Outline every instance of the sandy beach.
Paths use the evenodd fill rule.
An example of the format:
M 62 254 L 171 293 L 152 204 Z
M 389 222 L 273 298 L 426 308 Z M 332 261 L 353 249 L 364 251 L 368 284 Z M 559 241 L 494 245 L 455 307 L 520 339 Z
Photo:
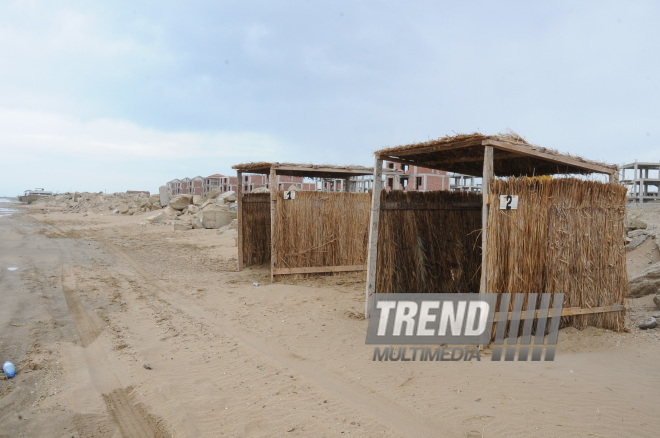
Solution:
M 658 404 L 660 400 L 660 331 L 642 331 L 635 326 L 639 319 L 656 313 L 651 296 L 627 300 L 629 332 L 619 333 L 594 328 L 561 330 L 556 359 L 551 362 L 490 362 L 487 349 L 479 362 L 373 362 L 373 347 L 364 344 L 367 322 L 361 317 L 364 300 L 364 275 L 358 273 L 310 278 L 290 278 L 271 285 L 267 268 L 237 271 L 236 230 L 207 230 L 175 231 L 172 226 L 145 223 L 146 212 L 129 216 L 95 213 L 45 212 L 34 206 L 20 206 L 20 213 L 0 218 L 0 360 L 11 360 L 17 365 L 17 377 L 0 382 L 0 437 L 282 437 L 286 436 L 427 437 L 652 437 L 660 435 Z M 629 264 L 637 273 L 649 251 L 656 257 L 650 239 L 640 251 L 629 253 Z

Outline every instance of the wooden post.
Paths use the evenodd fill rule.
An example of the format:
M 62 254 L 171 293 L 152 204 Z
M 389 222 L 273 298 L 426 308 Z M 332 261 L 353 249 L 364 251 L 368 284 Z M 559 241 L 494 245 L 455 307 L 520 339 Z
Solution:
M 274 279 L 274 270 L 277 266 L 276 247 L 276 237 L 275 232 L 276 226 L 276 215 L 277 189 L 277 182 L 276 169 L 272 166 L 270 169 L 269 180 L 270 196 L 271 204 L 270 202 L 271 222 L 271 283 Z
M 346 177 L 343 181 L 344 186 L 343 189 L 344 192 L 348 192 L 350 191 L 349 189 L 350 177 Z
M 485 146 L 483 167 L 482 184 L 482 257 L 481 270 L 480 293 L 486 293 L 487 273 L 487 237 L 490 193 L 489 186 L 490 180 L 494 177 L 493 168 L 493 146 Z
M 237 185 L 236 189 L 237 205 L 237 236 L 238 258 L 238 269 L 240 272 L 243 268 L 244 263 L 243 248 L 244 243 L 243 240 L 243 229 L 242 196 L 242 171 L 237 169 Z
M 609 175 L 609 182 L 615 184 L 617 184 L 619 180 L 619 178 L 618 171 L 616 172 L 614 172 Z
M 383 160 L 376 156 L 374 171 L 374 175 L 369 235 L 367 269 L 366 295 L 365 300 L 365 318 L 369 318 L 373 305 L 373 294 L 375 293 L 376 285 L 377 255 L 380 206 L 382 187 L 382 168 Z

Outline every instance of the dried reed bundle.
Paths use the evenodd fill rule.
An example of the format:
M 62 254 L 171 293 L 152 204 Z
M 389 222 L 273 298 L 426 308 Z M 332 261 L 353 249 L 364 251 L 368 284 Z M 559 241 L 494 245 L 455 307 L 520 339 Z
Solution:
M 490 187 L 492 201 L 488 224 L 487 261 L 487 291 L 494 293 L 565 293 L 564 307 L 589 308 L 623 303 L 627 287 L 623 221 L 625 210 L 626 189 L 622 186 L 569 178 L 550 179 L 546 178 L 512 178 L 504 180 L 492 180 Z M 609 313 L 580 315 L 562 318 L 562 326 L 571 326 L 581 329 L 588 325 L 620 331 L 624 329 L 624 312 L 610 312 Z M 498 195 L 519 195 L 518 210 L 499 210 L 497 200 Z
M 366 264 L 370 207 L 370 193 L 350 193 L 340 192 L 336 193 L 297 191 L 294 200 L 284 200 L 282 190 L 277 195 L 276 222 L 275 232 L 277 263 L 278 268 L 320 267 L 329 266 L 360 265 Z
M 382 193 L 379 232 L 376 289 L 377 293 L 432 293 L 477 292 L 480 279 L 481 250 L 480 245 L 481 211 L 481 196 L 473 193 L 440 191 L 434 192 L 414 192 L 392 191 Z
M 243 236 L 243 257 L 245 266 L 259 265 L 269 263 L 271 254 L 270 249 L 271 228 L 270 207 L 270 193 L 244 193 L 242 200 L 242 222 L 241 224 Z

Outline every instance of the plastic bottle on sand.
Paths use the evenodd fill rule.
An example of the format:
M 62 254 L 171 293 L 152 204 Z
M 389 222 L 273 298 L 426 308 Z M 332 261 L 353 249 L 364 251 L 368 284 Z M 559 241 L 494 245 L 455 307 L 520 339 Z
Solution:
M 8 378 L 13 378 L 15 375 L 15 367 L 13 363 L 9 361 L 8 361 L 3 364 L 2 370 Z

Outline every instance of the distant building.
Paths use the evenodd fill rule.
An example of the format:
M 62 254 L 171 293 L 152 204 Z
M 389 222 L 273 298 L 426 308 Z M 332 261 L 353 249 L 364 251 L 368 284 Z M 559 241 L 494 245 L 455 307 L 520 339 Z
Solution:
M 450 191 L 466 191 L 470 192 L 481 193 L 482 183 L 481 185 L 482 178 L 474 177 L 474 176 L 455 173 L 449 174 L 450 184 Z
M 619 171 L 619 182 L 628 189 L 628 201 L 634 203 L 643 203 L 647 202 L 660 201 L 659 193 L 660 185 L 660 163 L 638 162 L 627 164 L 620 166 Z
M 450 190 L 449 178 L 446 171 L 437 170 L 423 167 L 386 161 L 384 162 L 385 178 L 385 189 L 390 190 L 417 191 L 429 191 Z
M 310 191 L 314 191 L 317 189 L 315 183 L 305 182 L 302 177 L 289 176 L 285 175 L 277 175 L 277 190 L 289 190 L 293 186 L 297 190 Z M 269 175 L 257 174 L 244 174 L 242 177 L 242 188 L 244 194 L 262 188 L 270 188 Z
M 232 191 L 236 191 L 238 182 L 236 176 L 225 176 L 221 174 L 216 174 L 206 177 L 199 176 L 192 178 L 173 179 L 165 184 L 170 196 L 180 195 L 178 194 L 201 195 L 205 196 L 213 190 L 217 189 L 222 193 Z M 317 190 L 316 184 L 312 183 L 304 182 L 303 178 L 290 176 L 278 175 L 278 190 L 286 190 L 293 186 L 298 190 Z M 259 188 L 269 188 L 269 175 L 244 175 L 242 183 L 244 193 L 253 191 Z

